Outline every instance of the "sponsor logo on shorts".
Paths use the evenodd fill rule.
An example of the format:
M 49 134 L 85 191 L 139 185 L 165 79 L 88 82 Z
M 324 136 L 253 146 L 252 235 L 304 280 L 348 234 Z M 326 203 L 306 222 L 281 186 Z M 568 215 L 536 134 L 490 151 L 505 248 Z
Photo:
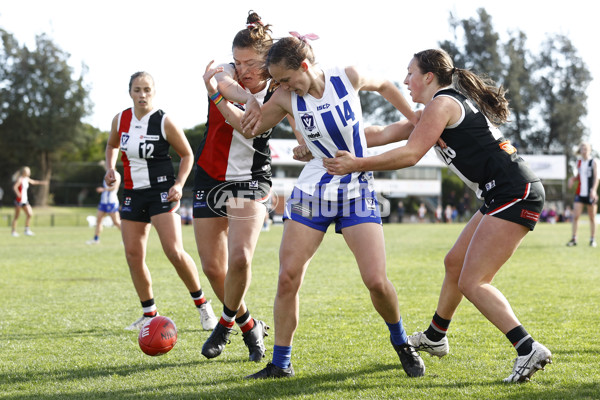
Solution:
M 537 222 L 538 221 L 540 217 L 540 213 L 537 213 L 529 210 L 523 209 L 522 209 L 520 214 L 521 218 L 527 219 L 532 221 Z
M 297 204 L 292 204 L 291 209 L 291 213 L 300 215 L 301 216 L 307 218 L 312 219 L 311 211 L 311 207 L 309 207 L 299 203 L 295 203 Z
M 375 210 L 376 208 L 376 204 L 375 199 L 371 198 L 366 198 L 365 200 L 367 209 L 370 210 Z
M 132 198 L 128 196 L 126 197 L 125 197 L 124 201 L 124 205 L 127 206 L 131 205 L 131 202 Z

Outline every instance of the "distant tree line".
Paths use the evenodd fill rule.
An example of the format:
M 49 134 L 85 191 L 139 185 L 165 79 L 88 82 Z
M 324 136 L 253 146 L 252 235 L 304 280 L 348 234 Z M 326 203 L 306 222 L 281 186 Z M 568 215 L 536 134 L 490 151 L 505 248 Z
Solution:
M 27 165 L 32 168 L 34 178 L 59 182 L 65 187 L 70 182 L 83 187 L 74 187 L 69 190 L 52 190 L 52 186 L 40 185 L 32 196 L 36 205 L 55 204 L 73 204 L 73 193 L 99 184 L 103 173 L 102 163 L 108 133 L 82 122 L 91 112 L 93 105 L 89 98 L 89 89 L 85 81 L 87 66 L 83 65 L 77 74 L 69 64 L 70 54 L 60 48 L 45 34 L 37 35 L 34 50 L 20 44 L 9 32 L 0 28 L 0 183 L 5 193 L 4 203 L 13 198 L 11 176 L 20 166 Z M 454 33 L 452 40 L 440 41 L 439 46 L 449 52 L 457 67 L 466 68 L 478 73 L 484 73 L 507 89 L 513 117 L 501 130 L 523 154 L 566 154 L 570 162 L 574 156 L 572 150 L 579 142 L 588 138 L 589 133 L 583 123 L 587 110 L 586 90 L 592 78 L 586 65 L 569 39 L 562 35 L 549 35 L 537 54 L 527 48 L 526 36 L 522 31 L 509 32 L 507 43 L 502 43 L 492 24 L 492 18 L 482 7 L 475 18 L 461 20 L 450 14 L 449 23 Z M 400 119 L 402 115 L 377 94 L 360 92 L 366 122 L 384 125 Z M 204 123 L 185 131 L 193 147 L 197 148 L 204 134 Z M 291 129 L 286 121 L 276 128 L 273 137 L 290 138 Z

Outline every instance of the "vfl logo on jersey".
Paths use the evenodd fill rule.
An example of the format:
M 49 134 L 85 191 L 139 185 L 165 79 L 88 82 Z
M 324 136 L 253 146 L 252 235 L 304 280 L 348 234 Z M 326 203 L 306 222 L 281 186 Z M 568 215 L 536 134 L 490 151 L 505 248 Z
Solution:
M 127 145 L 130 137 L 127 133 L 123 133 L 121 136 L 121 150 L 125 152 L 127 151 Z
M 163 203 L 167 203 L 168 192 L 162 192 L 160 194 L 162 204 Z
M 304 130 L 306 133 L 306 137 L 311 140 L 315 140 L 323 138 L 322 134 L 318 131 L 314 114 L 311 112 L 306 112 L 302 114 L 301 113 L 300 117 Z

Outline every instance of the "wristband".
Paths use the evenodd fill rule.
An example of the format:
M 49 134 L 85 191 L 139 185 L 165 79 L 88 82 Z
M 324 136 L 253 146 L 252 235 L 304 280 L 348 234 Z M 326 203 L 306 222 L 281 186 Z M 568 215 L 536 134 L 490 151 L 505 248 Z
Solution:
M 221 93 L 217 91 L 214 95 L 210 96 L 210 99 L 215 103 L 213 104 L 218 105 L 224 98 Z

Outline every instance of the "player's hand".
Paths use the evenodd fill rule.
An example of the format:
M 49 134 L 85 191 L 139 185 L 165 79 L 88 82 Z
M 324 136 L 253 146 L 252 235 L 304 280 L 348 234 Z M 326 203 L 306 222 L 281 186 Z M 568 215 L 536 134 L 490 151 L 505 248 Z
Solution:
M 107 185 L 110 186 L 115 182 L 116 182 L 115 171 L 115 170 L 111 168 L 107 170 L 107 171 L 104 179 Z
M 355 171 L 355 167 L 356 157 L 347 151 L 343 151 L 339 150 L 336 154 L 335 158 L 323 158 L 323 164 L 329 174 L 336 175 L 345 175 Z
M 446 149 L 448 147 L 445 141 L 441 139 L 441 137 L 437 140 L 436 144 L 442 149 Z
M 182 185 L 179 183 L 175 183 L 169 190 L 167 200 L 169 202 L 177 201 L 181 200 L 182 196 Z
M 249 96 L 245 108 L 245 112 L 240 121 L 242 129 L 244 133 L 251 132 L 257 127 L 258 127 L 262 119 L 261 107 L 259 103 L 254 96 Z
M 217 87 L 217 82 L 215 76 L 218 72 L 223 72 L 224 68 L 222 66 L 215 68 L 210 68 L 214 62 L 212 59 L 206 67 L 203 77 L 208 94 L 211 96 L 218 92 Z
M 293 159 L 300 161 L 307 162 L 314 158 L 307 145 L 299 145 L 293 148 Z

